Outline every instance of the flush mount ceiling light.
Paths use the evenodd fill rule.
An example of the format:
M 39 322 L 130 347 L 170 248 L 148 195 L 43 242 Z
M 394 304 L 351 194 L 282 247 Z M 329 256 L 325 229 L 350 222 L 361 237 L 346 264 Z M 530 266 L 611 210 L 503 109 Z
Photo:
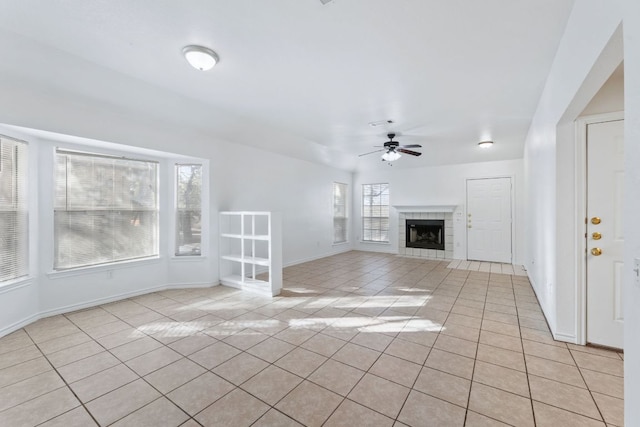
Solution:
M 194 45 L 190 45 L 183 48 L 182 52 L 189 64 L 195 68 L 202 71 L 207 71 L 214 67 L 219 60 L 218 55 L 212 50 L 202 46 Z
M 479 147 L 484 149 L 489 148 L 493 146 L 493 141 L 489 140 L 485 140 L 478 143 L 478 145 Z
M 394 150 L 389 150 L 391 151 L 386 152 L 381 156 L 382 158 L 382 160 L 390 162 L 397 160 L 402 156 Z
M 382 120 L 370 122 L 369 123 L 370 126 L 375 127 L 393 124 L 394 122 L 395 121 L 388 119 L 390 120 Z

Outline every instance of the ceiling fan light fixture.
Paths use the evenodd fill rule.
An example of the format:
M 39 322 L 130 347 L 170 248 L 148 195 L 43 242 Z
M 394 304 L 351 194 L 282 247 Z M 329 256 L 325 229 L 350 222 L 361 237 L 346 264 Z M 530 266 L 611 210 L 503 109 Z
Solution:
M 212 50 L 203 46 L 193 45 L 189 45 L 182 48 L 182 53 L 191 66 L 201 71 L 207 71 L 214 67 L 219 61 L 218 55 Z
M 478 145 L 479 147 L 484 149 L 492 147 L 494 142 L 490 140 L 485 140 L 478 143 Z
M 392 162 L 399 159 L 401 156 L 402 155 L 395 151 L 389 151 L 387 152 L 386 152 L 381 156 L 384 161 Z

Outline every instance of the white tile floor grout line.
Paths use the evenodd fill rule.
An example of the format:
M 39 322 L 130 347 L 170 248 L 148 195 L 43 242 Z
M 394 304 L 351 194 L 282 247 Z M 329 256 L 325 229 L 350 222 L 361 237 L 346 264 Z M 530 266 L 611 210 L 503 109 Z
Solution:
M 223 287 L 162 291 L 40 320 L 0 340 L 0 425 L 93 425 L 95 419 L 103 425 L 136 425 L 143 421 L 167 426 L 226 425 L 292 425 L 401 424 L 420 426 L 428 419 L 439 425 L 455 426 L 489 424 L 582 425 L 606 421 L 611 426 L 622 425 L 623 360 L 619 353 L 553 341 L 527 277 L 517 274 L 519 266 L 456 260 L 432 260 L 354 251 L 286 268 L 283 296 L 270 299 Z M 65 379 L 62 386 L 43 381 L 53 375 Z M 525 380 L 529 397 L 520 394 Z M 272 379 L 273 372 L 281 372 L 282 378 Z

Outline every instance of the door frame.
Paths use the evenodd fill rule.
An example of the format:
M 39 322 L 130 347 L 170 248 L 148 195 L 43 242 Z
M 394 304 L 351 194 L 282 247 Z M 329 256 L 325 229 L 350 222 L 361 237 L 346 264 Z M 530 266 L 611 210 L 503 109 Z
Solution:
M 576 276 L 578 285 L 576 289 L 576 300 L 577 332 L 578 344 L 587 345 L 587 243 L 586 234 L 587 208 L 587 129 L 589 124 L 603 123 L 624 120 L 624 110 L 616 112 L 599 114 L 580 117 L 575 121 L 575 133 L 576 137 L 575 144 L 575 180 L 576 184 L 575 199 L 575 210 L 576 225 L 575 234 Z
M 516 204 L 515 191 L 516 183 L 514 174 L 500 174 L 502 175 L 488 176 L 475 176 L 465 177 L 465 192 L 464 215 L 464 225 L 465 231 L 464 235 L 465 243 L 465 259 L 469 260 L 468 252 L 469 250 L 469 243 L 467 222 L 468 206 L 468 181 L 472 180 L 487 179 L 510 178 L 511 182 L 510 195 L 511 207 L 511 265 L 514 265 L 516 258 L 515 223 L 516 225 Z

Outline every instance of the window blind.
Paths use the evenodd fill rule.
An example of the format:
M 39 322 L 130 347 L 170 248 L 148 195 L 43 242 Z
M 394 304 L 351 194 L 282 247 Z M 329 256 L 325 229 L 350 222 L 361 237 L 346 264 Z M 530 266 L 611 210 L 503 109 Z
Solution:
M 28 167 L 27 162 L 27 143 L 0 135 L 0 283 L 28 275 L 28 217 L 27 184 Z
M 333 228 L 334 234 L 333 243 L 343 243 L 347 241 L 348 231 L 347 196 L 347 184 L 334 182 L 333 185 L 333 206 L 334 210 L 333 223 Z
M 202 211 L 201 195 L 202 193 L 202 165 L 198 164 L 178 164 L 176 167 L 176 239 L 175 256 L 194 256 L 201 255 Z
M 362 215 L 363 241 L 385 242 L 389 241 L 388 232 L 389 234 L 389 185 L 385 183 L 380 184 L 363 184 Z
M 60 270 L 149 257 L 158 256 L 158 162 L 61 150 L 57 149 L 56 154 L 54 229 L 55 252 L 54 257 L 54 269 Z

